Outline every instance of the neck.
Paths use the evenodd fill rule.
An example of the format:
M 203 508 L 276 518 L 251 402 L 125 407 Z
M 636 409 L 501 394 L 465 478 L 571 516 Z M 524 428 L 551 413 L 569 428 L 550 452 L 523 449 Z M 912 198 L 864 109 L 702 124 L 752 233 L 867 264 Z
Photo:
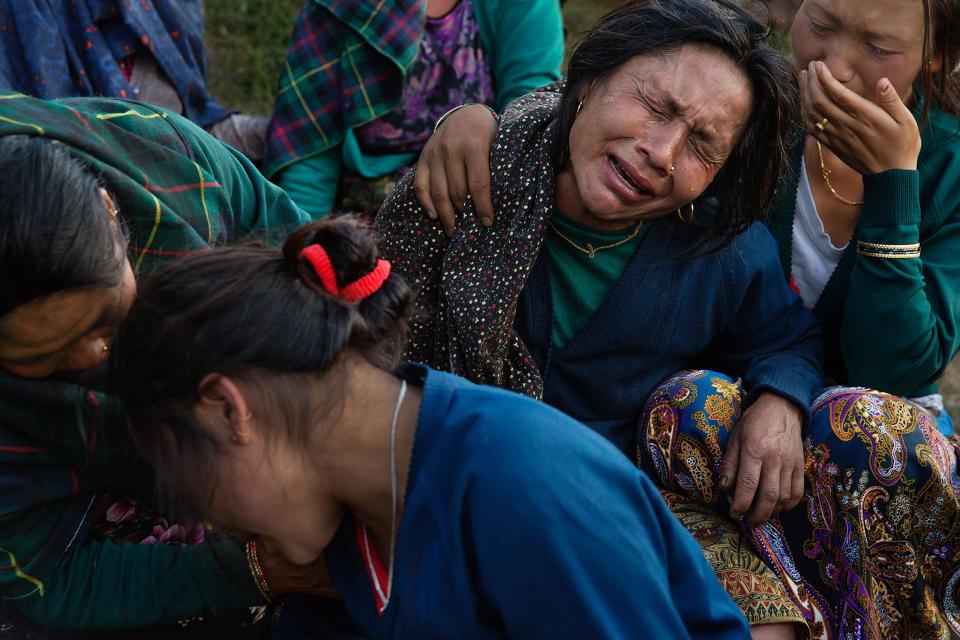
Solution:
M 636 219 L 605 220 L 594 215 L 583 203 L 580 197 L 573 172 L 568 163 L 567 167 L 557 175 L 554 207 L 561 213 L 569 218 L 587 226 L 604 231 L 615 231 L 633 228 L 636 224 Z
M 343 376 L 342 404 L 333 410 L 334 423 L 327 422 L 313 431 L 317 434 L 305 459 L 310 462 L 303 479 L 309 486 L 302 501 L 291 508 L 300 510 L 302 517 L 295 517 L 296 523 L 309 522 L 314 526 L 304 529 L 302 524 L 287 527 L 289 538 L 277 542 L 288 558 L 317 558 L 333 538 L 345 512 L 349 512 L 366 525 L 384 562 L 389 562 L 390 538 L 394 527 L 390 440 L 393 415 L 402 383 L 395 375 L 376 368 L 357 356 L 347 356 L 350 360 L 328 374 Z M 397 528 L 402 511 L 413 440 L 416 429 L 421 391 L 409 386 L 396 424 Z

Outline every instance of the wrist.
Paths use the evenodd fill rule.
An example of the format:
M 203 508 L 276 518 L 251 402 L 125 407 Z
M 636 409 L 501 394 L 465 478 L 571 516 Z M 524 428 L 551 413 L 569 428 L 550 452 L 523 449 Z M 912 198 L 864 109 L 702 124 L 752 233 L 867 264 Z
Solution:
M 481 107 L 488 111 L 495 121 L 499 123 L 499 117 L 494 109 L 482 103 L 470 103 L 466 104 L 462 104 L 454 107 L 443 114 L 437 121 L 433 130 L 435 133 L 445 121 L 452 115 L 458 111 L 470 107 Z

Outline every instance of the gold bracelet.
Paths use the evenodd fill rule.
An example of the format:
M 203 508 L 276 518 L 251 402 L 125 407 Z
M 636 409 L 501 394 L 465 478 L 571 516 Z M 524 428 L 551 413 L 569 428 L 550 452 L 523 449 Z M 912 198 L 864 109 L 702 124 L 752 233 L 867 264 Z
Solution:
M 872 252 L 858 250 L 858 254 L 866 257 L 892 259 L 912 259 L 921 257 L 921 252 L 917 251 L 906 253 L 894 253 Z
M 863 241 L 858 241 L 858 248 L 862 248 L 870 250 L 883 250 L 906 251 L 918 251 L 921 247 L 920 243 L 908 244 L 882 244 Z
M 250 571 L 253 577 L 256 586 L 263 599 L 270 605 L 275 605 L 275 599 L 264 574 L 260 564 L 255 539 L 250 539 L 245 546 L 246 557 Z

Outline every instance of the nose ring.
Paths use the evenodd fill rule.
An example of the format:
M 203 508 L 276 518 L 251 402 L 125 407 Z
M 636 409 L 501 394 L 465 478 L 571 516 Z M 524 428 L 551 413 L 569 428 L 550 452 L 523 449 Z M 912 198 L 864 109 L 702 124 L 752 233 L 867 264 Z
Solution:
M 825 127 L 829 122 L 828 118 L 824 117 L 814 125 L 818 130 L 822 132 L 824 131 Z
M 670 176 L 671 175 L 673 174 L 675 170 L 675 166 L 673 165 L 671 165 L 669 172 Z

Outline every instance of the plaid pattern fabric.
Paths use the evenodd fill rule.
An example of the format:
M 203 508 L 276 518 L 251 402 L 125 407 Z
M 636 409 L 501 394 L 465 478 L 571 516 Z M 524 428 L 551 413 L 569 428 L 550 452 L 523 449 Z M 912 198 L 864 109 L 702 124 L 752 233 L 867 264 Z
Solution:
M 274 237 L 309 220 L 280 189 L 267 182 L 245 158 L 181 117 L 150 106 L 122 100 L 86 98 L 46 101 L 9 93 L 0 93 L 0 135 L 37 135 L 58 141 L 99 173 L 106 188 L 113 194 L 130 234 L 129 259 L 137 274 L 142 274 L 166 258 L 221 245 L 252 234 Z M 102 379 L 91 377 L 27 380 L 0 373 L 0 530 L 0 597 L 15 598 L 43 593 L 47 579 L 74 544 L 82 543 L 93 492 L 112 488 L 113 480 L 123 481 L 125 495 L 137 488 L 132 470 L 133 460 L 117 404 L 103 392 Z
M 311 0 L 299 16 L 280 78 L 264 163 L 266 174 L 271 177 L 296 160 L 319 154 L 341 143 L 347 130 L 380 117 L 399 104 L 405 75 L 415 61 L 426 18 L 426 0 Z

